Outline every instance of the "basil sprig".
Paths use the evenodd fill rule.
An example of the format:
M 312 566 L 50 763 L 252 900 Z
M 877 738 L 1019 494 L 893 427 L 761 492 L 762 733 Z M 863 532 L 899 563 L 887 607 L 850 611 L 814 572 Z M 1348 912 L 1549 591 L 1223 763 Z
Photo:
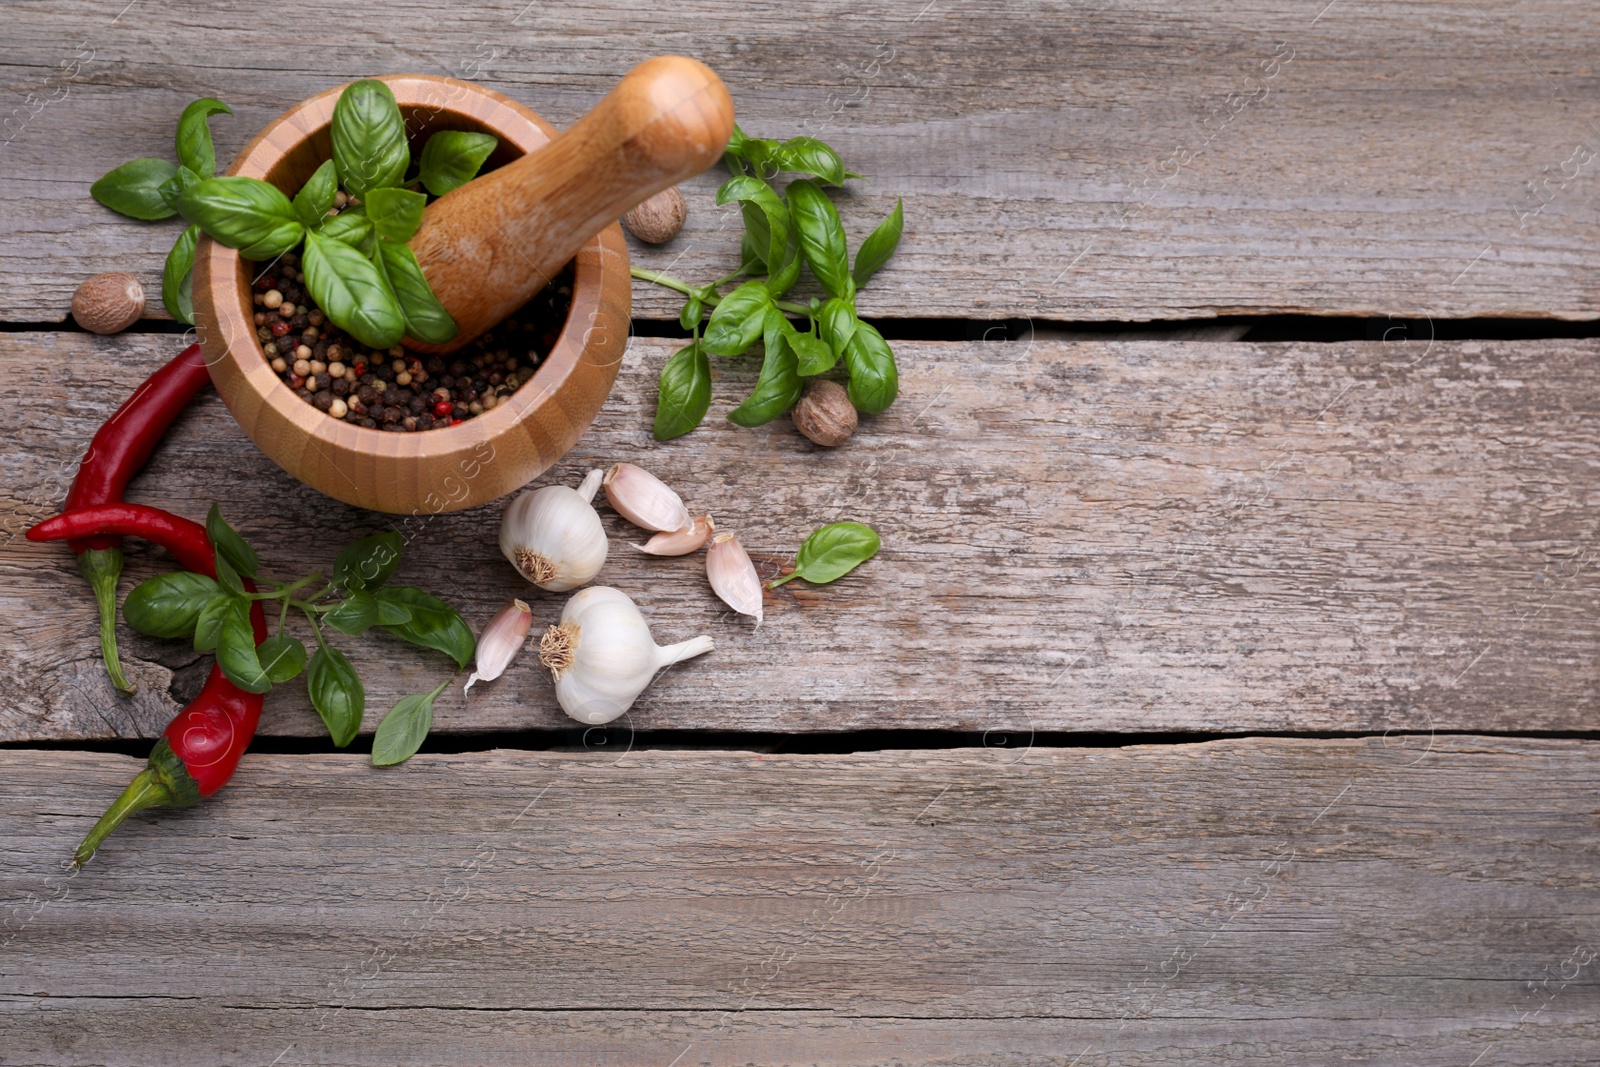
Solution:
M 167 258 L 163 275 L 163 302 L 173 318 L 192 325 L 192 272 L 198 238 L 203 233 L 252 260 L 271 260 L 304 244 L 308 290 L 332 323 L 372 348 L 388 348 L 407 336 L 430 345 L 452 340 L 459 331 L 405 244 L 419 229 L 428 197 L 413 185 L 439 196 L 473 179 L 499 143 L 493 135 L 464 131 L 440 131 L 429 137 L 417 161 L 412 159 L 404 120 L 391 90 L 382 81 L 366 79 L 348 85 L 336 103 L 330 129 L 333 153 L 291 198 L 271 184 L 247 177 L 215 177 L 215 151 L 207 119 L 232 112 L 222 101 L 205 97 L 190 104 L 180 117 L 175 142 L 179 165 L 153 158 L 135 160 L 109 172 L 93 185 L 90 193 L 103 204 L 131 217 L 154 220 L 181 215 L 188 224 Z M 341 184 L 350 197 L 360 199 L 333 215 Z
M 221 671 L 237 688 L 260 694 L 305 672 L 309 698 L 337 747 L 348 746 L 360 731 L 367 697 L 359 674 L 347 655 L 327 641 L 325 627 L 355 636 L 377 626 L 413 645 L 446 653 L 459 673 L 471 660 L 476 648 L 472 631 L 454 609 L 419 588 L 387 585 L 399 564 L 403 540 L 397 532 L 386 532 L 355 540 L 336 557 L 330 582 L 317 573 L 293 583 L 266 582 L 262 592 L 248 592 L 244 583 L 259 574 L 260 558 L 213 504 L 205 525 L 214 553 L 217 578 L 186 572 L 160 574 L 135 587 L 123 604 L 124 618 L 133 629 L 155 637 L 192 639 L 196 651 L 214 651 Z M 383 765 L 402 761 L 418 749 L 430 725 L 432 704 L 449 680 L 424 697 L 407 697 L 384 720 L 374 744 L 374 762 Z M 252 604 L 270 605 L 277 615 L 277 631 L 257 646 L 251 619 Z M 308 659 L 306 643 L 285 631 L 291 610 L 308 620 L 317 649 Z
M 768 583 L 768 588 L 774 588 L 797 577 L 814 584 L 825 584 L 838 579 L 878 553 L 881 543 L 878 535 L 872 528 L 857 522 L 847 521 L 823 526 L 811 534 L 800 547 L 794 571 Z
M 857 249 L 852 267 L 843 221 L 823 187 L 861 176 L 846 169 L 836 151 L 819 139 L 802 136 L 783 141 L 751 138 L 736 126 L 723 157 L 732 177 L 717 190 L 717 204 L 738 203 L 744 224 L 739 270 L 715 283 L 697 288 L 668 275 L 635 267 L 633 276 L 681 291 L 686 297 L 678 322 L 693 334 L 690 344 L 666 361 L 660 376 L 654 434 L 661 441 L 686 434 L 702 421 L 710 406 L 709 355 L 731 357 L 747 354 L 760 339 L 764 362 L 752 394 L 726 416 L 739 425 L 756 426 L 783 415 L 803 392 L 804 379 L 845 369 L 849 399 L 862 413 L 877 414 L 890 406 L 898 393 L 898 376 L 892 349 L 876 329 L 858 319 L 856 293 L 882 268 L 897 248 L 904 231 L 903 201 L 898 202 Z M 799 305 L 782 299 L 801 279 L 802 264 L 820 286 L 824 296 Z M 718 288 L 741 275 L 756 275 L 724 295 Z M 781 191 L 771 182 L 781 172 L 796 175 Z M 804 318 L 805 328 L 797 328 L 790 318 Z

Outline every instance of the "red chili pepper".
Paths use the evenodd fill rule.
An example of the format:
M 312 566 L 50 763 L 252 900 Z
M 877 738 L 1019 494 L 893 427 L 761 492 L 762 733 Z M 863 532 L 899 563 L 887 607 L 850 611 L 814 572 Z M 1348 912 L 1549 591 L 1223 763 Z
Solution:
M 264 697 L 238 689 L 215 664 L 201 692 L 171 721 L 150 755 L 148 764 L 98 821 L 74 855 L 77 866 L 84 864 L 105 838 L 131 813 L 152 806 L 190 806 L 220 789 L 232 776 L 257 727 Z M 156 508 L 124 503 L 82 508 L 47 520 L 26 531 L 30 541 L 54 541 L 110 535 L 137 536 L 167 548 L 185 569 L 216 579 L 214 552 L 202 525 Z M 250 616 L 257 645 L 267 638 L 267 628 L 261 604 L 253 601 Z M 254 584 L 245 579 L 246 588 L 254 592 Z
M 210 380 L 200 345 L 191 345 L 140 385 L 94 435 L 67 496 L 64 510 L 121 502 L 129 480 L 145 465 L 155 446 L 180 411 Z M 98 605 L 103 657 L 113 684 L 125 694 L 135 691 L 124 675 L 118 654 L 115 632 L 117 584 L 124 565 L 120 538 L 107 536 L 72 540 L 79 570 L 90 583 Z

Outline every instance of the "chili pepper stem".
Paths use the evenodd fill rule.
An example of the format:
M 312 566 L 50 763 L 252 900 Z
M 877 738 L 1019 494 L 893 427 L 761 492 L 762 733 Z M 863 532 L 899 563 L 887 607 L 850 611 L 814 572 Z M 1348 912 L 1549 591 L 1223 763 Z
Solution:
M 145 769 L 138 773 L 122 793 L 104 813 L 75 851 L 73 865 L 79 869 L 93 856 L 100 845 L 127 817 L 138 811 L 155 806 L 191 806 L 200 800 L 199 788 L 180 759 L 164 737 L 157 744 Z
M 123 569 L 123 553 L 119 546 L 105 549 L 91 548 L 76 557 L 79 571 L 90 583 L 96 599 L 100 618 L 100 636 L 103 659 L 109 676 L 116 689 L 124 695 L 134 694 L 136 687 L 126 679 L 120 661 L 115 628 L 117 609 L 117 584 Z

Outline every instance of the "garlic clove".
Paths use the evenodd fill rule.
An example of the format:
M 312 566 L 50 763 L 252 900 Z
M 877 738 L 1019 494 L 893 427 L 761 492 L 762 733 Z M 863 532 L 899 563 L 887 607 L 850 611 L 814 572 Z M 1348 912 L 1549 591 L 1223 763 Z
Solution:
M 676 531 L 658 533 L 645 544 L 633 546 L 639 551 L 658 556 L 680 556 L 690 554 L 703 546 L 716 529 L 713 518 L 708 514 L 694 518 L 688 526 Z
M 690 525 L 690 516 L 679 495 L 652 474 L 631 463 L 620 463 L 612 466 L 606 474 L 603 482 L 608 500 L 613 508 L 627 520 L 647 530 L 660 531 L 676 531 Z
M 548 486 L 521 494 L 506 508 L 498 540 L 502 553 L 527 580 L 548 591 L 564 592 L 585 584 L 599 572 L 607 556 L 607 540 L 602 522 L 590 501 L 600 482 L 598 470 L 586 477 L 577 491 L 564 486 Z
M 576 593 L 565 605 L 560 624 L 549 627 L 540 642 L 540 661 L 552 673 L 559 704 L 572 719 L 589 724 L 604 724 L 624 714 L 662 668 L 712 650 L 714 641 L 707 635 L 664 647 L 656 645 L 640 611 L 627 595 L 612 587 L 594 586 Z
M 529 605 L 520 599 L 515 599 L 501 610 L 485 628 L 477 642 L 474 669 L 464 688 L 464 694 L 478 681 L 492 681 L 501 676 L 519 650 L 531 627 L 532 615 Z
M 753 563 L 734 533 L 715 534 L 707 551 L 706 564 L 707 575 L 713 590 L 726 604 L 737 612 L 754 617 L 759 625 L 763 618 L 763 592 L 762 585 Z

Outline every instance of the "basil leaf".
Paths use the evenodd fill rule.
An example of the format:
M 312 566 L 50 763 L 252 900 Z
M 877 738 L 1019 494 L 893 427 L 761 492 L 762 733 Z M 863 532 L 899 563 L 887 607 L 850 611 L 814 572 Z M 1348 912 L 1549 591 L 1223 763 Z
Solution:
M 365 698 L 364 687 L 352 664 L 343 653 L 329 645 L 322 645 L 313 656 L 307 669 L 307 689 L 312 704 L 326 725 L 335 746 L 341 748 L 349 745 L 359 731 L 364 713 Z
M 785 338 L 796 354 L 798 374 L 802 377 L 809 377 L 825 373 L 833 368 L 837 361 L 837 355 L 829 344 L 817 335 L 809 332 L 801 333 L 791 327 Z
M 754 391 L 740 406 L 726 415 L 729 420 L 739 425 L 750 427 L 764 424 L 787 412 L 800 397 L 801 383 L 797 370 L 797 357 L 787 342 L 785 330 L 793 330 L 779 310 L 771 307 L 765 314 L 763 331 L 765 351 L 763 366 Z
M 799 549 L 795 571 L 769 583 L 767 588 L 773 588 L 799 576 L 814 584 L 829 584 L 879 552 L 880 539 L 874 530 L 864 524 L 848 521 L 824 526 L 811 534 Z
M 191 225 L 182 232 L 169 253 L 164 266 L 162 286 L 162 297 L 164 306 L 175 319 L 186 324 L 193 325 L 192 286 L 192 271 L 200 229 L 197 225 Z
M 682 436 L 698 426 L 708 411 L 711 399 L 711 383 L 709 361 L 700 343 L 696 341 L 678 351 L 663 365 L 658 386 L 658 404 L 652 433 L 656 439 L 663 441 Z
M 180 163 L 202 178 L 209 178 L 215 173 L 216 165 L 214 147 L 207 120 L 214 114 L 232 114 L 231 109 L 222 101 L 210 97 L 198 99 L 189 104 L 181 115 L 176 132 L 176 153 Z
M 178 211 L 167 204 L 160 191 L 163 184 L 173 177 L 177 168 L 169 161 L 153 158 L 144 158 L 131 161 L 113 169 L 95 182 L 90 189 L 92 197 L 103 205 L 126 216 L 144 220 L 158 220 L 172 217 Z
M 399 565 L 404 538 L 396 531 L 388 531 L 358 539 L 347 546 L 338 554 L 333 567 L 331 579 L 334 585 L 347 591 L 374 589 L 386 582 Z
M 222 621 L 216 651 L 216 662 L 230 682 L 246 692 L 255 694 L 266 693 L 273 683 L 258 659 L 253 629 L 247 612 L 232 612 Z
M 316 229 L 327 221 L 327 213 L 335 205 L 338 188 L 337 174 L 333 161 L 324 162 L 293 198 L 292 205 L 297 218 L 307 230 Z
M 800 245 L 809 266 L 829 296 L 848 299 L 854 296 L 854 283 L 850 276 L 844 231 L 837 210 L 821 189 L 808 179 L 797 179 L 789 184 L 786 190 L 792 216 L 800 235 Z
M 798 235 L 791 232 L 790 239 L 779 268 L 771 274 L 767 281 L 768 288 L 775 299 L 782 296 L 798 281 L 802 258 L 798 245 Z
M 420 226 L 427 199 L 424 194 L 405 189 L 384 187 L 372 189 L 365 198 L 366 214 L 381 238 L 402 243 L 410 239 Z
M 351 194 L 365 199 L 370 190 L 400 185 L 410 161 L 404 122 L 391 90 L 381 81 L 368 79 L 355 82 L 346 87 L 335 107 L 331 123 L 333 157 L 341 185 Z
M 424 187 L 435 196 L 442 196 L 471 180 L 498 145 L 498 138 L 490 134 L 462 131 L 441 131 L 432 135 L 424 146 L 420 159 L 420 179 Z
M 302 265 L 307 285 L 316 303 L 333 322 L 369 347 L 381 350 L 394 346 L 404 337 L 405 321 L 387 281 L 372 262 L 353 247 L 319 232 L 307 233 Z
M 373 595 L 362 590 L 355 590 L 322 616 L 323 622 L 349 635 L 358 636 L 377 623 L 379 615 L 377 602 Z
M 738 176 L 729 180 L 717 191 L 716 202 L 720 205 L 737 200 L 748 232 L 764 263 L 770 266 L 782 264 L 789 243 L 790 221 L 788 210 L 778 196 L 766 182 L 751 176 Z
M 208 652 L 217 648 L 222 628 L 225 622 L 236 615 L 248 622 L 249 603 L 241 598 L 220 589 L 203 606 L 196 619 L 194 635 L 194 647 L 197 652 Z
M 704 334 L 703 347 L 710 354 L 722 356 L 734 356 L 742 353 L 761 336 L 766 312 L 771 307 L 770 292 L 761 280 L 753 280 L 743 284 L 721 300 L 712 313 Z
M 680 312 L 679 321 L 682 328 L 686 330 L 693 330 L 697 328 L 703 315 L 703 302 L 697 297 L 690 297 L 685 303 Z
M 176 212 L 180 209 L 182 195 L 202 180 L 201 176 L 186 166 L 180 166 L 169 179 L 160 186 L 159 192 L 164 202 Z
M 832 297 L 821 308 L 818 317 L 820 335 L 832 348 L 836 358 L 844 358 L 850 341 L 857 329 L 858 321 L 853 304 L 847 300 Z
M 172 572 L 154 576 L 133 589 L 123 602 L 123 617 L 132 629 L 151 636 L 166 638 L 184 637 L 192 634 L 201 611 L 219 591 L 217 583 L 206 576 L 189 572 Z
M 414 254 L 406 245 L 389 241 L 379 241 L 377 248 L 384 274 L 396 299 L 405 324 L 405 335 L 425 344 L 441 344 L 454 338 L 458 332 L 457 324 L 437 298 L 426 279 Z M 376 190 L 373 197 L 390 190 Z
M 240 573 L 253 578 L 259 571 L 260 561 L 255 551 L 221 516 L 219 506 L 213 503 L 207 515 L 206 532 L 220 563 L 223 559 Z
M 410 643 L 444 652 L 455 660 L 458 667 L 464 669 L 471 660 L 475 646 L 475 639 L 470 629 L 456 612 L 443 602 L 419 589 L 406 586 L 384 586 L 374 593 L 378 600 L 410 609 L 412 616 L 408 623 L 383 626 L 386 630 Z
M 209 236 L 228 247 L 238 249 L 245 259 L 270 260 L 295 247 L 305 232 L 295 215 L 291 202 L 276 187 L 258 179 L 242 177 L 207 178 L 184 192 L 179 206 L 183 216 L 198 225 Z
M 433 703 L 443 686 L 430 693 L 409 695 L 400 699 L 379 724 L 374 736 L 371 760 L 374 766 L 387 766 L 404 762 L 418 751 L 431 728 Z
M 889 258 L 897 247 L 903 232 L 903 200 L 898 199 L 895 208 L 872 232 L 857 251 L 852 276 L 858 287 L 864 285 Z
M 762 248 L 758 248 L 755 238 L 746 228 L 741 240 L 741 264 L 739 273 L 748 274 L 765 273 L 767 268 Z
M 304 644 L 290 635 L 280 634 L 269 637 L 256 648 L 256 655 L 270 681 L 275 684 L 286 682 L 297 676 L 306 665 L 307 653 Z
M 378 624 L 386 627 L 399 626 L 409 622 L 413 619 L 414 614 L 410 607 L 402 603 L 389 600 L 380 600 L 374 597 L 378 613 L 377 620 Z
M 877 414 L 891 405 L 896 397 L 898 388 L 897 368 L 892 351 L 879 332 L 868 323 L 859 322 L 844 355 L 849 374 L 847 389 L 849 399 L 858 410 L 866 414 Z
M 375 232 L 372 223 L 363 212 L 347 209 L 339 214 L 325 221 L 318 231 L 323 237 L 341 241 L 355 248 L 364 255 L 369 256 L 373 254 L 376 248 Z
M 845 180 L 846 172 L 841 159 L 836 151 L 824 142 L 808 136 L 800 136 L 785 141 L 771 153 L 772 162 L 779 170 L 813 175 L 839 187 Z

